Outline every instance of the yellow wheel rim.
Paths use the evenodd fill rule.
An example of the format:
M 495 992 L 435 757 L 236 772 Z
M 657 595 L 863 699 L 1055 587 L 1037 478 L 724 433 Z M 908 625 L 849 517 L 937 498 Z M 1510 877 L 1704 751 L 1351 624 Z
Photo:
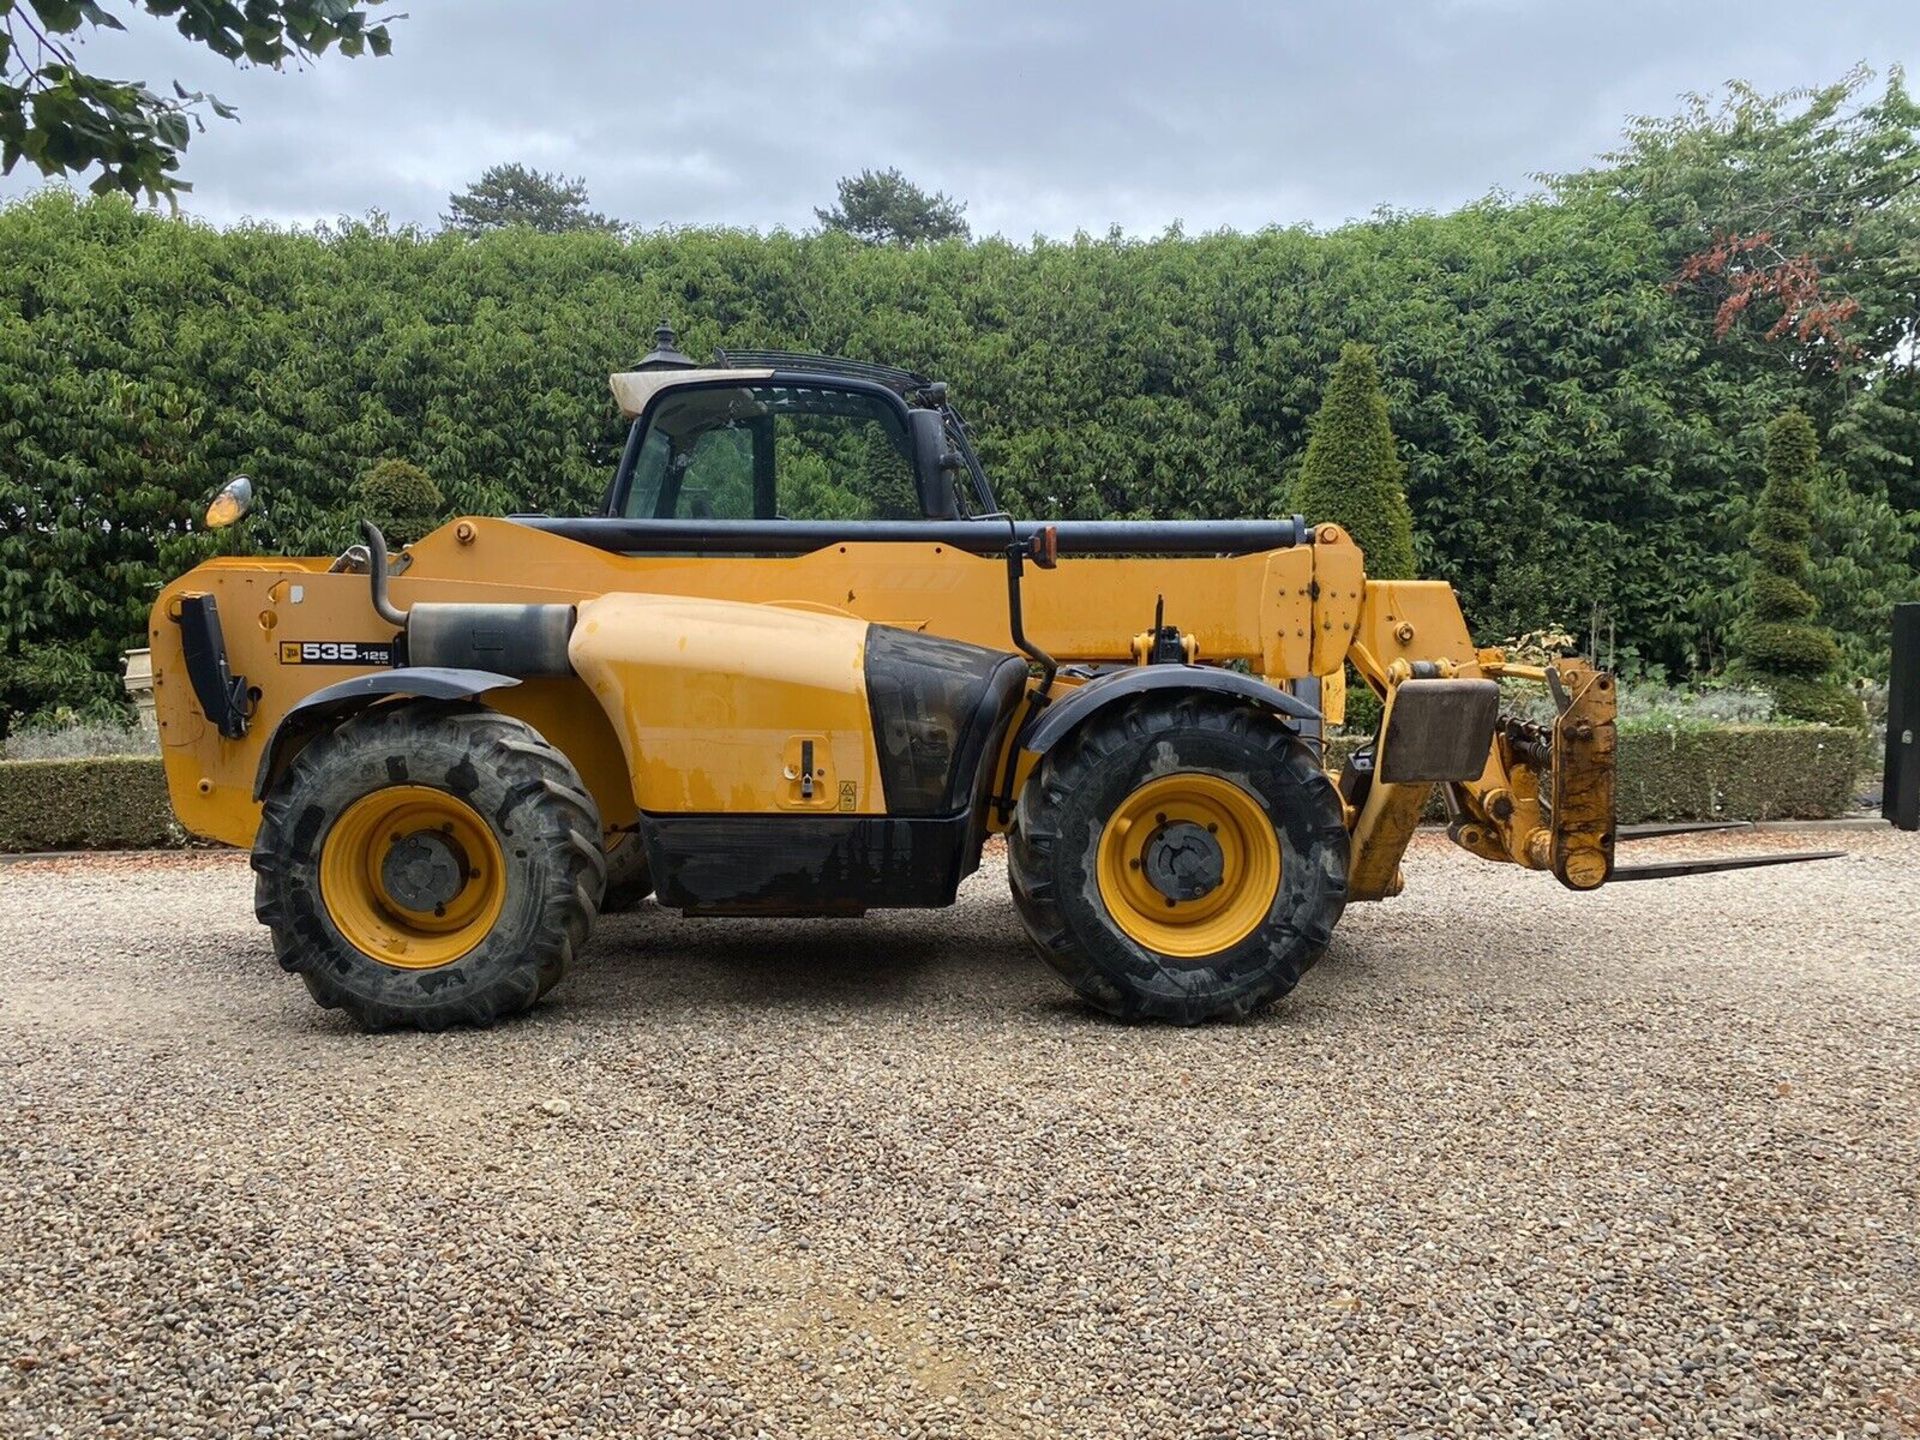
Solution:
M 360 951 L 382 964 L 407 969 L 430 969 L 451 963 L 472 950 L 490 932 L 502 911 L 506 890 L 505 856 L 490 826 L 470 805 L 448 793 L 423 786 L 403 785 L 377 790 L 350 805 L 325 836 L 319 860 L 322 899 L 338 931 Z
M 1127 936 L 1151 951 L 1179 958 L 1200 958 L 1224 951 L 1248 937 L 1270 914 L 1280 879 L 1281 853 L 1273 822 L 1254 795 L 1225 779 L 1202 773 L 1174 773 L 1151 781 L 1129 794 L 1109 818 L 1099 839 L 1096 864 L 1099 890 L 1108 913 Z

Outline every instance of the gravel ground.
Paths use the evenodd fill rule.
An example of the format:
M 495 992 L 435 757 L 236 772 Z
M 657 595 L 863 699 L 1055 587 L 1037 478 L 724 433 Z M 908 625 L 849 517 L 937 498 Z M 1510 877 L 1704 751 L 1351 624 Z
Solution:
M 37 863 L 0 867 L 0 1431 L 10 1435 L 787 1435 L 1920 1434 L 1920 948 L 1914 927 L 1920 839 L 1880 831 L 1694 839 L 1635 847 L 1637 854 L 1835 845 L 1843 861 L 1573 894 L 1420 839 L 1403 899 L 1351 910 L 1328 957 L 1294 996 L 1254 1023 L 1189 1031 L 1120 1028 L 1078 1010 L 1025 950 L 996 865 L 969 884 L 956 911 L 843 922 L 685 922 L 653 910 L 604 922 L 584 968 L 533 1017 L 489 1032 L 363 1037 L 312 1006 L 251 920 L 245 864 L 230 855 Z

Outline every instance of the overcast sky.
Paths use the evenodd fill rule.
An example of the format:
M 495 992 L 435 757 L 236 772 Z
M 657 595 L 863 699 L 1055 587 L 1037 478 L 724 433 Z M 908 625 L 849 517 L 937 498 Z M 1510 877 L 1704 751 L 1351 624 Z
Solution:
M 808 227 L 842 174 L 891 165 L 966 202 L 975 233 L 1159 232 L 1177 219 L 1191 231 L 1303 221 L 1326 227 L 1379 208 L 1446 209 L 1500 187 L 1525 192 L 1531 173 L 1575 168 L 1611 145 L 1628 113 L 1669 113 L 1679 93 L 1742 77 L 1770 90 L 1831 81 L 1862 59 L 1877 68 L 1920 61 L 1920 4 L 1912 0 L 1300 0 L 1276 4 L 1005 1 L 781 4 L 704 0 L 399 0 L 390 59 L 324 57 L 302 72 L 239 71 L 181 39 L 166 22 L 129 14 L 127 34 L 96 33 L 83 52 L 90 68 L 161 87 L 175 77 L 240 107 L 239 124 L 210 119 L 185 156 L 186 210 L 213 220 L 311 221 L 381 209 L 399 220 L 435 225 L 449 194 L 500 160 L 586 177 L 594 207 L 633 223 Z M 17 195 L 43 182 L 25 166 L 0 181 L 0 195 Z

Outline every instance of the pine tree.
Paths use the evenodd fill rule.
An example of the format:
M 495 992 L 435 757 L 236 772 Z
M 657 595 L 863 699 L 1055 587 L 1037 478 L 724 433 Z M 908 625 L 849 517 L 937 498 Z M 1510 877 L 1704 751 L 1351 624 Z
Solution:
M 1302 468 L 1294 489 L 1293 506 L 1311 523 L 1335 522 L 1345 528 L 1364 552 L 1368 576 L 1385 579 L 1412 578 L 1415 573 L 1411 514 L 1403 486 L 1405 467 L 1398 454 L 1372 346 L 1348 343 L 1333 370 L 1320 409 L 1312 425 Z
M 1749 548 L 1754 561 L 1747 594 L 1747 612 L 1739 633 L 1743 670 L 1773 691 L 1778 713 L 1785 718 L 1856 727 L 1865 720 L 1861 702 L 1833 676 L 1839 662 L 1839 649 L 1829 629 L 1811 622 L 1818 605 L 1809 590 L 1812 484 L 1818 457 L 1817 441 L 1811 420 L 1797 408 L 1780 415 L 1767 429 L 1765 463 L 1766 478 L 1756 510 Z
M 618 234 L 621 224 L 589 209 L 585 179 L 535 171 L 517 163 L 491 166 L 464 191 L 449 196 L 450 211 L 441 217 L 444 228 L 475 236 L 520 225 L 548 235 L 585 231 Z
M 907 247 L 954 238 L 969 239 L 970 230 L 963 217 L 966 206 L 942 192 L 928 193 L 907 179 L 897 168 L 877 172 L 870 169 L 838 181 L 838 203 L 830 208 L 816 208 L 815 215 L 825 229 L 845 232 L 870 243 Z

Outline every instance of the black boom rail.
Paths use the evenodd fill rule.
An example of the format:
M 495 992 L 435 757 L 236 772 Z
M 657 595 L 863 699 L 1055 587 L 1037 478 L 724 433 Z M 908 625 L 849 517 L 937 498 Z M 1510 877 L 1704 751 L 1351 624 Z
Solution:
M 862 521 L 749 520 L 733 521 L 514 516 L 514 522 L 611 552 L 710 555 L 804 555 L 839 543 L 931 543 L 982 556 L 1004 557 L 1009 541 L 1007 524 L 997 519 Z M 1254 553 L 1311 542 L 1312 532 L 1301 516 L 1274 519 L 1215 521 L 1018 521 L 1013 524 L 1013 541 L 1027 544 L 1052 528 L 1060 555 L 1218 556 Z

